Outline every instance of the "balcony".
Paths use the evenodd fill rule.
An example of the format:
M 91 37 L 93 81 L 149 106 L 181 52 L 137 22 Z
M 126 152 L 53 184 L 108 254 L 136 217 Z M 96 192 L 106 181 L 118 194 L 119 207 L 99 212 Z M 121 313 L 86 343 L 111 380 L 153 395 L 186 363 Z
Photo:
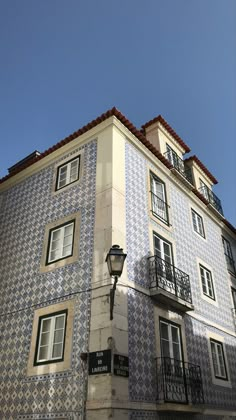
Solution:
M 223 216 L 223 210 L 222 208 L 220 199 L 205 185 L 199 188 L 199 191 L 204 197 L 208 202 L 210 206 L 213 210 L 215 210 Z
M 177 154 L 174 150 L 169 147 L 168 151 L 164 153 L 164 155 L 169 162 L 170 162 L 173 167 L 172 171 L 183 181 L 187 181 L 187 185 L 191 188 L 193 188 L 193 186 L 192 173 L 191 168 L 185 168 L 184 162 Z
M 157 301 L 171 306 L 184 312 L 194 309 L 192 302 L 191 289 L 190 284 L 189 275 L 185 273 L 166 261 L 156 255 L 148 258 L 149 262 L 150 288 L 150 293 L 153 298 Z
M 201 370 L 200 366 L 167 357 L 159 357 L 156 359 L 157 373 L 157 382 L 158 394 L 157 398 L 159 403 L 165 403 L 188 404 L 196 405 L 204 403 L 204 398 L 202 382 Z

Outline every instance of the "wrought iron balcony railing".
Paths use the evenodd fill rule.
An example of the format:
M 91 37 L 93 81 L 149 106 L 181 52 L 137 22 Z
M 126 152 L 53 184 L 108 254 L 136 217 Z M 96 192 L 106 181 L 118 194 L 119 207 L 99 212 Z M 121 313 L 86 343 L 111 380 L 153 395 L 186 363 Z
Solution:
M 204 404 L 204 396 L 202 382 L 201 370 L 200 366 L 167 357 L 160 357 L 156 359 L 157 363 L 157 377 L 158 397 L 158 401 L 187 404 L 189 403 L 194 404 Z
M 209 203 L 210 204 L 223 216 L 223 210 L 222 208 L 220 199 L 215 195 L 213 191 L 211 191 L 206 185 L 199 187 L 199 191 Z
M 162 289 L 171 294 L 191 304 L 192 304 L 192 299 L 189 275 L 174 266 L 156 255 L 148 258 L 149 260 L 150 287 L 150 289 Z
M 150 190 L 151 194 L 152 208 L 152 213 L 162 220 L 165 222 L 163 223 L 169 224 L 168 207 L 169 207 L 167 203 L 160 198 L 151 191 Z
M 169 147 L 170 150 L 169 150 L 163 154 L 166 158 L 180 174 L 184 177 L 192 184 L 193 184 L 191 168 L 185 168 L 184 162 L 177 154 L 174 150 Z

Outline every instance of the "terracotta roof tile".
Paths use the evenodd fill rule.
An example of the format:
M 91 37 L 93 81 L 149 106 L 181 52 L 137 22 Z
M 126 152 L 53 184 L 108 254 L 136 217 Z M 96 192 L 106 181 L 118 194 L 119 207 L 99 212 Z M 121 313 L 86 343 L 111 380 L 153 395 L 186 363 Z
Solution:
M 29 162 L 22 166 L 12 173 L 7 175 L 0 180 L 0 184 L 24 169 L 38 161 L 81 135 L 85 133 L 110 117 L 114 116 L 126 126 L 132 134 L 136 136 L 140 141 L 143 144 L 168 168 L 171 170 L 172 166 L 168 160 L 147 140 L 142 131 L 138 130 L 117 108 L 113 107 L 113 108 L 104 113 L 100 116 L 59 142 L 42 153 Z M 215 179 L 205 167 L 198 159 L 195 155 L 187 160 L 194 158 L 201 168 L 210 177 L 211 176 L 214 180 L 216 184 L 217 182 Z M 209 204 L 202 195 L 197 190 L 193 190 L 194 194 L 206 204 Z M 179 139 L 179 140 L 175 137 L 176 140 L 183 142 L 182 147 L 186 149 L 186 152 L 190 150 L 173 130 L 172 136 L 174 137 L 174 133 Z M 236 235 L 236 229 L 225 219 L 223 221 Z M 159 115 L 158 120 L 164 125 L 163 121 L 168 125 L 163 118 Z M 147 126 L 150 122 L 143 126 L 143 127 Z
M 210 172 L 203 164 L 198 158 L 196 155 L 194 155 L 184 160 L 185 163 L 192 161 L 196 162 L 196 163 L 201 169 L 208 177 L 214 184 L 216 184 L 219 182 L 216 179 Z
M 0 179 L 0 184 L 2 183 L 11 177 L 25 169 L 43 158 L 66 144 L 70 142 L 81 135 L 85 133 L 110 117 L 114 116 L 124 124 L 129 130 L 133 134 L 168 168 L 172 167 L 168 160 L 146 139 L 142 132 L 135 127 L 117 108 L 113 107 L 113 108 L 104 113 L 67 137 L 48 149 L 32 160 L 24 165 L 22 165 L 14 171 L 14 173 L 9 174 L 4 177 Z
M 163 126 L 169 133 L 181 146 L 185 151 L 185 153 L 191 152 L 189 151 L 191 150 L 188 146 L 179 136 L 173 129 L 160 114 L 158 116 L 144 124 L 143 126 L 142 124 L 142 128 L 145 134 L 145 129 L 153 124 L 157 122 L 160 122 Z

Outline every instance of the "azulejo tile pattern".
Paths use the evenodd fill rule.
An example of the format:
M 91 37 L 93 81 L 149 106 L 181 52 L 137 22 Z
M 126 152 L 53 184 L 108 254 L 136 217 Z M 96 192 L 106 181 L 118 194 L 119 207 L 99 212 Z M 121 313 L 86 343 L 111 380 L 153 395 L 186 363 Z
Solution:
M 126 219 L 126 232 L 128 240 L 127 243 L 127 263 L 129 280 L 133 281 L 144 286 L 148 286 L 149 282 L 147 257 L 149 256 L 150 247 L 149 246 L 148 222 L 147 183 L 147 173 L 145 160 L 141 154 L 137 153 L 133 146 L 127 143 L 126 146 Z
M 1 231 L 0 250 L 1 257 L 0 266 L 1 279 L 0 312 L 0 420 L 62 418 L 74 420 L 82 418 L 87 370 L 80 358 L 80 353 L 87 351 L 90 304 L 90 289 L 93 249 L 93 234 L 95 207 L 96 147 L 96 142 L 92 141 L 72 153 L 68 154 L 68 158 L 84 149 L 84 161 L 83 176 L 80 183 L 55 195 L 52 194 L 53 173 L 56 162 L 3 193 L 0 210 L 0 227 Z M 73 345 L 71 370 L 61 373 L 27 377 L 26 372 L 32 329 L 33 318 L 35 309 L 71 298 L 76 300 L 73 330 Z M 77 211 L 81 211 L 81 225 L 79 242 L 80 250 L 78 262 L 68 265 L 45 274 L 39 272 L 45 225 Z
M 222 409 L 235 409 L 236 384 L 235 380 L 236 376 L 236 363 L 235 356 L 236 338 L 230 336 L 208 325 L 204 325 L 203 323 L 198 321 L 187 315 L 185 318 L 186 333 L 187 339 L 187 347 L 189 362 L 200 365 L 202 373 L 204 392 L 205 404 L 210 406 L 213 403 L 215 407 Z M 207 331 L 218 334 L 224 339 L 226 356 L 228 361 L 228 365 L 230 369 L 230 376 L 232 388 L 227 388 L 214 385 L 211 380 L 210 355 L 208 350 Z
M 129 290 L 128 297 L 128 311 L 129 333 L 129 369 L 130 373 L 129 380 L 129 391 L 130 399 L 149 402 L 156 400 L 156 393 L 157 387 L 156 383 L 155 342 L 154 316 L 152 303 L 150 298 L 133 290 Z
M 236 340 L 234 336 L 235 330 L 231 311 L 232 303 L 224 253 L 222 247 L 220 227 L 206 214 L 199 203 L 195 202 L 191 203 L 184 191 L 160 173 L 160 177 L 167 184 L 172 228 L 168 232 L 168 239 L 172 238 L 176 251 L 176 267 L 189 274 L 195 313 L 201 315 L 207 320 L 207 324 L 196 320 L 188 314 L 184 316 L 186 321 L 186 337 L 188 361 L 200 365 L 202 372 L 205 400 L 208 407 L 229 410 L 235 410 L 236 384 L 236 360 L 235 356 Z M 156 226 L 162 231 L 165 239 L 165 229 L 149 217 L 147 179 L 149 167 L 154 169 L 158 174 L 158 169 L 149 164 L 137 149 L 127 144 L 126 149 L 126 196 L 127 236 L 127 247 L 128 255 L 127 260 L 129 280 L 148 288 L 149 284 L 147 267 L 145 261 L 150 252 L 148 234 L 149 224 L 154 231 Z M 130 291 L 128 300 L 129 344 L 130 369 L 129 388 L 131 400 L 142 401 L 155 401 L 156 380 L 153 374 L 155 367 L 151 371 L 146 367 L 148 359 L 151 365 L 155 355 L 156 345 L 155 340 L 160 340 L 155 335 L 155 331 L 152 300 L 138 292 Z M 221 335 L 224 339 L 230 372 L 232 388 L 219 387 L 212 384 L 208 344 L 206 334 L 206 329 Z M 218 307 L 202 299 L 197 260 L 197 256 L 212 268 Z M 191 207 L 204 216 L 203 217 L 206 239 L 202 238 L 193 231 L 191 216 Z M 182 419 L 181 414 L 176 416 L 150 413 L 150 412 L 135 411 L 130 414 L 132 419 L 147 419 L 153 416 L 158 419 Z M 215 418 L 213 416 L 197 415 L 196 419 L 206 420 Z M 222 332 L 221 327 L 232 331 L 232 335 Z M 218 330 L 211 327 L 211 322 L 220 325 Z M 153 390 L 146 384 L 152 382 Z M 191 420 L 191 415 L 186 415 L 186 420 Z M 215 416 L 219 419 L 223 416 Z M 144 333 L 143 325 L 146 329 Z

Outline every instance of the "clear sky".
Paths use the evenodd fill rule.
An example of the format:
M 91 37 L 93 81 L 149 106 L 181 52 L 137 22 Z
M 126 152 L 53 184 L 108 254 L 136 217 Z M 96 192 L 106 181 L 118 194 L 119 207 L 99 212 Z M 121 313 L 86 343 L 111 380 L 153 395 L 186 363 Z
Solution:
M 0 178 L 7 173 L 7 168 L 36 149 L 42 152 L 114 105 L 138 127 L 160 113 L 191 148 L 191 154 L 196 154 L 220 182 L 213 190 L 222 201 L 225 215 L 231 223 L 236 224 L 236 19 L 236 0 L 40 0 L 0 0 L 0 171 Z

